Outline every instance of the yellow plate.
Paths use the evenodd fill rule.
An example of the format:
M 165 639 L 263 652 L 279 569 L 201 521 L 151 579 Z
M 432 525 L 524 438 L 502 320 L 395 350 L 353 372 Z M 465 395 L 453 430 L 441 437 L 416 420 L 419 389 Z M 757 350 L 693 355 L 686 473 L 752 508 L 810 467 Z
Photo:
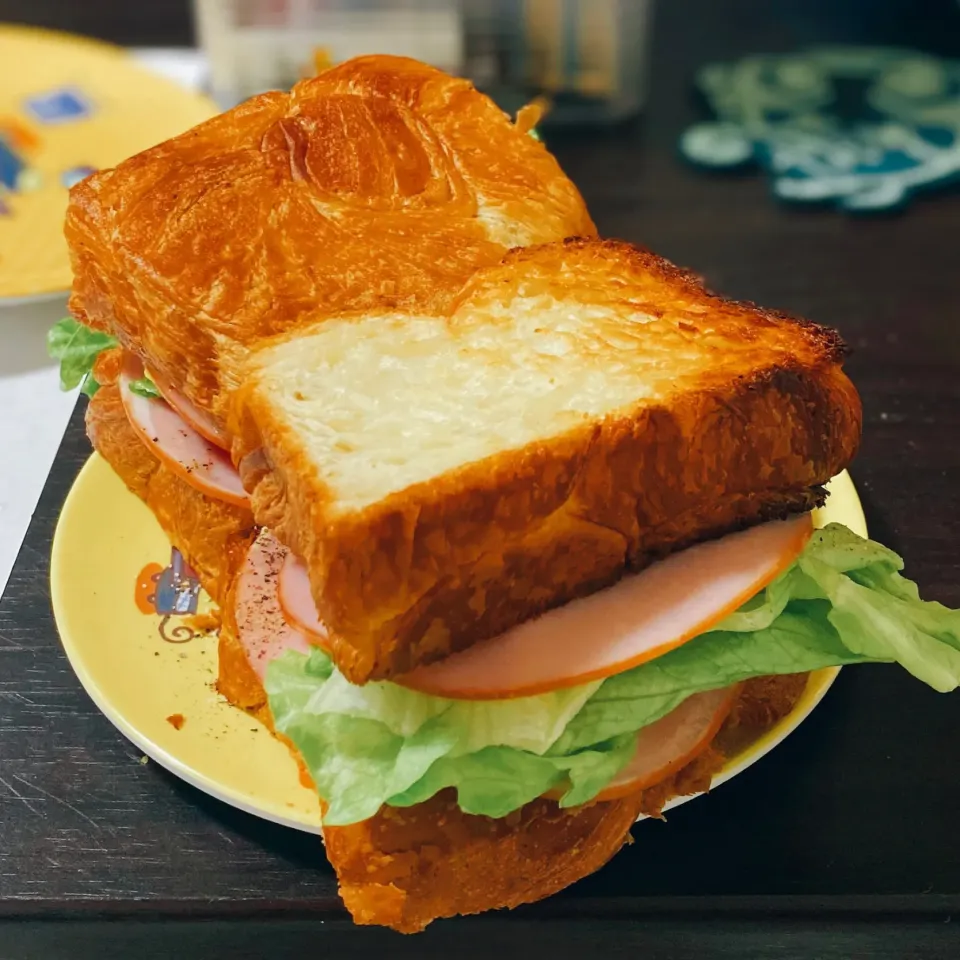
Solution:
M 217 113 L 213 102 L 139 66 L 122 48 L 62 33 L 5 25 L 0 28 L 0 303 L 67 290 L 72 280 L 63 231 L 68 186 L 91 169 L 105 168 L 187 129 Z
M 135 601 L 135 588 L 142 570 L 151 562 L 163 567 L 170 556 L 169 544 L 150 511 L 126 489 L 104 460 L 94 454 L 81 471 L 65 503 L 53 540 L 51 587 L 54 613 L 66 654 L 82 685 L 108 719 L 148 756 L 188 782 L 219 799 L 254 814 L 290 827 L 315 832 L 320 828 L 316 794 L 300 785 L 297 768 L 287 749 L 241 711 L 229 706 L 214 690 L 217 668 L 215 636 L 177 637 L 176 619 L 163 626 L 156 614 L 143 614 Z M 714 787 L 739 773 L 777 745 L 809 715 L 833 681 L 839 669 L 828 669 L 813 674 L 804 695 L 792 713 L 760 740 L 730 762 L 714 781 Z M 859 499 L 846 472 L 830 482 L 829 506 L 818 512 L 817 523 L 841 522 L 865 537 L 866 527 Z M 178 715 L 184 720 L 178 731 L 167 718 Z

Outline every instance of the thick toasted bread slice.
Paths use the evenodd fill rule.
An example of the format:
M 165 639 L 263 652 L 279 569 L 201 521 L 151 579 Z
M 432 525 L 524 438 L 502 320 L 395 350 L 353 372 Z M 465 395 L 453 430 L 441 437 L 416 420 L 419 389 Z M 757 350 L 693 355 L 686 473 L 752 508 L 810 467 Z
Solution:
M 284 92 L 266 92 L 176 137 L 87 178 L 72 189 L 64 228 L 75 274 L 70 309 L 83 323 L 112 332 L 154 372 L 219 421 L 245 354 L 263 338 L 316 321 L 335 311 L 397 307 L 430 309 L 450 298 L 478 266 L 496 263 L 510 247 L 596 233 L 580 195 L 546 149 L 468 82 L 411 59 L 368 55 L 347 61 Z
M 354 682 L 390 677 L 464 647 L 604 585 L 674 549 L 746 524 L 810 508 L 822 500 L 821 485 L 849 462 L 859 442 L 861 411 L 857 393 L 841 369 L 843 344 L 833 331 L 708 294 L 698 280 L 651 254 L 622 243 L 583 240 L 513 251 L 499 266 L 478 271 L 449 312 L 411 317 L 380 313 L 343 317 L 270 345 L 252 357 L 234 407 L 235 453 L 258 520 L 307 561 L 317 610 L 329 628 L 337 665 Z
M 630 828 L 642 811 L 644 792 L 567 810 L 547 799 L 534 801 L 507 818 L 497 820 L 462 813 L 452 795 L 438 795 L 419 805 L 404 809 L 385 807 L 372 819 L 347 827 L 328 828 L 323 832 L 327 856 L 337 872 L 340 894 L 355 923 L 387 926 L 404 933 L 418 932 L 435 919 L 515 907 L 547 898 L 604 866 L 630 838 Z M 722 757 L 710 750 L 683 771 L 691 781 L 678 789 L 689 794 L 708 788 L 712 774 L 722 765 Z

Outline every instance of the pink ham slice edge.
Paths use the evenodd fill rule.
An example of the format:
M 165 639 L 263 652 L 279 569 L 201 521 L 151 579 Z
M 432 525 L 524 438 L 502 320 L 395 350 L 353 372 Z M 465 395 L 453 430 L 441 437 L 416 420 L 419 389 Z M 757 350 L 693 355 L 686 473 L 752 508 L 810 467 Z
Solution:
M 716 625 L 792 564 L 812 532 L 812 518 L 807 514 L 786 520 L 773 521 L 683 550 L 604 590 L 562 606 L 494 638 L 397 678 L 396 682 L 418 691 L 459 699 L 493 699 L 532 695 L 616 674 L 669 651 Z
M 610 799 L 627 794 L 659 782 L 678 770 L 697 755 L 715 736 L 730 710 L 737 688 L 733 686 L 691 695 L 676 708 L 659 720 L 641 729 L 638 735 L 636 751 L 631 761 L 598 796 L 598 800 Z
M 137 361 L 127 361 L 119 378 L 121 399 L 128 418 L 141 439 L 156 456 L 173 469 L 188 483 L 212 497 L 240 506 L 248 506 L 248 499 L 239 475 L 226 452 L 203 437 L 180 416 L 165 400 L 142 397 L 130 390 L 130 382 L 142 375 Z
M 248 551 L 237 586 L 235 612 L 239 640 L 253 669 L 262 682 L 269 662 L 290 649 L 307 655 L 312 648 L 306 634 L 287 622 L 279 603 L 277 581 L 283 562 L 289 551 L 266 530 L 262 530 Z
M 454 699 L 499 699 L 533 695 L 609 676 L 656 657 L 710 629 L 767 585 L 795 561 L 812 532 L 812 518 L 806 514 L 786 520 L 773 521 L 686 549 L 606 589 L 556 609 L 492 639 L 396 678 L 395 682 L 421 692 Z M 288 618 L 316 639 L 328 635 L 315 608 L 305 565 L 293 556 L 283 565 L 278 589 Z
M 148 374 L 157 387 L 163 398 L 173 410 L 179 414 L 183 420 L 206 440 L 225 451 L 229 451 L 230 445 L 228 438 L 211 417 L 199 409 L 183 394 L 156 376 L 153 372 L 149 370 Z
M 315 642 L 322 644 L 328 637 L 328 631 L 320 619 L 312 596 L 306 564 L 292 552 L 288 552 L 280 573 L 278 584 L 279 602 L 288 622 L 315 638 Z

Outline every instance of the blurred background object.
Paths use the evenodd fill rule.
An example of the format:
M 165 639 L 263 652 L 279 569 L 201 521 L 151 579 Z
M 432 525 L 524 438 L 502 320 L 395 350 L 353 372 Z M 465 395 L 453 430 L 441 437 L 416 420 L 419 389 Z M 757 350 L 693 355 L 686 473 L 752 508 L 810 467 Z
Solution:
M 765 169 L 777 199 L 805 203 L 832 203 L 849 212 L 872 212 L 900 207 L 918 192 L 952 184 L 960 178 L 960 60 L 940 58 L 915 50 L 892 47 L 829 45 L 776 55 L 757 54 L 729 63 L 709 63 L 697 72 L 697 85 L 716 119 L 689 127 L 680 139 L 680 151 L 692 163 L 714 170 L 754 165 Z
M 575 96 L 556 94 L 552 122 L 586 114 L 588 118 L 628 115 L 643 106 L 645 114 L 656 113 L 655 124 L 669 115 L 678 127 L 689 110 L 691 81 L 696 70 L 706 62 L 733 59 L 758 52 L 777 53 L 821 43 L 862 43 L 916 47 L 931 53 L 956 56 L 960 47 L 958 0 L 673 0 L 657 3 L 652 0 L 431 0 L 308 0 L 299 16 L 308 20 L 318 10 L 335 19 L 337 9 L 374 21 L 385 10 L 413 10 L 415 19 L 432 7 L 437 13 L 437 38 L 460 51 L 462 72 L 493 92 L 509 111 L 550 85 L 549 64 L 556 61 L 556 50 L 564 49 L 564 70 L 581 77 L 569 86 Z M 200 43 L 199 14 L 203 0 L 0 0 L 0 19 L 71 31 L 135 47 L 188 47 Z M 617 51 L 616 88 L 623 94 L 604 97 L 599 105 L 588 95 L 587 110 L 579 110 L 577 101 L 597 78 L 590 61 L 602 52 Z M 249 7 L 273 8 L 275 20 L 286 16 L 289 0 L 249 0 Z M 587 40 L 583 57 L 587 67 L 571 67 L 570 50 L 579 56 L 578 45 L 566 42 L 579 31 Z M 239 0 L 210 0 L 210 7 L 224 7 L 228 29 Z M 564 25 L 564 31 L 538 39 L 543 21 Z M 310 51 L 294 71 L 285 66 L 286 76 L 296 79 L 297 69 L 313 69 Z M 569 30 L 583 10 L 589 15 L 583 26 Z M 642 91 L 655 84 L 656 102 L 649 102 Z M 460 40 L 450 39 L 453 21 L 459 22 Z M 648 42 L 651 35 L 672 38 L 669 44 Z M 532 41 L 527 41 L 526 9 L 530 10 Z M 608 26 L 612 19 L 617 31 L 614 43 Z
M 320 68 L 366 53 L 384 53 L 412 57 L 456 74 L 463 64 L 462 18 L 457 0 L 332 0 L 194 0 L 195 21 L 199 40 L 209 63 L 212 92 L 224 108 L 267 89 L 284 89 Z
M 62 229 L 68 187 L 98 166 L 106 166 L 211 116 L 216 105 L 194 91 L 203 75 L 196 53 L 188 50 L 153 50 L 132 56 L 123 48 L 61 33 L 0 24 L 0 410 L 0 448 L 5 456 L 0 471 L 0 593 L 4 585 L 76 399 L 76 391 L 60 392 L 57 364 L 46 355 L 45 333 L 66 311 L 66 292 L 72 277 Z M 21 3 L 15 13 L 44 14 L 42 1 L 26 10 Z M 0 22 L 8 15 L 9 0 L 0 0 Z
M 642 106 L 647 82 L 648 38 L 653 1 L 647 0 L 503 0 L 491 3 L 480 0 L 465 0 L 466 58 L 462 73 L 495 98 L 503 108 L 513 113 L 532 98 L 543 97 L 550 105 L 544 124 L 585 124 L 617 122 L 637 114 Z
M 511 113 L 538 96 L 550 100 L 547 123 L 600 123 L 622 120 L 641 109 L 650 0 L 193 0 L 198 37 L 208 58 L 213 95 L 225 107 L 266 89 L 285 88 L 319 68 L 367 53 L 387 53 L 413 57 L 472 80 Z
M 62 229 L 68 189 L 94 171 L 112 165 L 213 115 L 214 103 L 141 67 L 124 48 L 64 33 L 0 24 L 0 306 L 7 300 L 52 295 L 69 289 L 71 271 Z

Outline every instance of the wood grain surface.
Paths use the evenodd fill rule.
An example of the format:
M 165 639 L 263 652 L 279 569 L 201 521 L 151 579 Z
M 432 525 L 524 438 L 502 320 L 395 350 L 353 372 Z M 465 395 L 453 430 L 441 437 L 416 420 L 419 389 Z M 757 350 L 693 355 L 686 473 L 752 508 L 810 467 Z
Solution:
M 77 410 L 0 607 L 0 918 L 0 957 L 258 957 L 313 952 L 337 956 L 487 956 L 544 950 L 554 956 L 579 956 L 602 948 L 614 957 L 960 957 L 960 696 L 938 696 L 894 667 L 846 669 L 820 708 L 782 747 L 714 794 L 634 829 L 635 843 L 600 873 L 544 904 L 499 917 L 441 924 L 413 940 L 347 925 L 318 840 L 240 814 L 184 785 L 126 743 L 85 697 L 61 653 L 49 606 L 48 559 L 55 519 L 73 478 L 89 451 Z M 708 176 L 687 168 L 675 156 L 676 135 L 700 114 L 688 86 L 693 69 L 706 60 L 824 40 L 909 43 L 960 55 L 960 7 L 952 3 L 765 3 L 755 0 L 660 3 L 654 42 L 652 100 L 643 122 L 606 134 L 564 136 L 551 144 L 582 191 L 602 232 L 646 245 L 706 276 L 712 287 L 837 326 L 855 350 L 848 367 L 864 398 L 864 445 L 853 469 L 873 536 L 901 552 L 926 597 L 960 607 L 960 191 L 930 196 L 899 215 L 854 219 L 827 209 L 796 210 L 775 204 L 761 176 Z

